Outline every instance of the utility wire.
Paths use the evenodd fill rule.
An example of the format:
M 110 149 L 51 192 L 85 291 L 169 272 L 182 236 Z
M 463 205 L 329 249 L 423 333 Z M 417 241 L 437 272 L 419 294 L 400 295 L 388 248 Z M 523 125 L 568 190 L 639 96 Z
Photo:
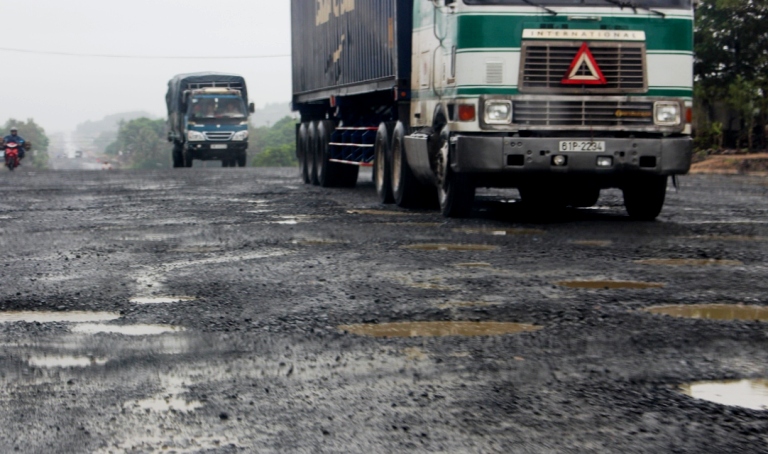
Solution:
M 158 56 L 136 55 L 101 54 L 79 53 L 33 50 L 27 49 L 5 48 L 0 47 L 0 52 L 8 52 L 28 54 L 72 57 L 85 58 L 101 58 L 124 59 L 170 59 L 181 60 L 185 59 L 216 60 L 249 59 L 259 59 L 286 58 L 292 56 L 288 54 L 263 55 L 243 56 Z

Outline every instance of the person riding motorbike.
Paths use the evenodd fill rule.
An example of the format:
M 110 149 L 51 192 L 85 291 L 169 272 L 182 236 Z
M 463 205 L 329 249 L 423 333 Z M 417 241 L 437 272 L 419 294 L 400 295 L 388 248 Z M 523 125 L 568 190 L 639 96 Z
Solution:
M 25 141 L 22 137 L 18 135 L 18 131 L 16 127 L 11 127 L 10 134 L 4 137 L 3 142 L 4 145 L 12 142 L 18 144 L 19 160 L 23 159 L 25 154 L 25 150 L 24 145 Z

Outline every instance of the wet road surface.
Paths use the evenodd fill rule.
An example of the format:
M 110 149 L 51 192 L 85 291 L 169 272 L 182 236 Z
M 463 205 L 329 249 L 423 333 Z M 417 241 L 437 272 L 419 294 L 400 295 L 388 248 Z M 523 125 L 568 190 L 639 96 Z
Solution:
M 694 391 L 712 381 L 739 384 L 726 389 L 764 391 L 768 370 L 768 324 L 718 305 L 718 314 L 734 313 L 735 320 L 701 316 L 708 304 L 748 306 L 757 315 L 768 305 L 768 179 L 748 176 L 688 176 L 680 192 L 671 191 L 658 222 L 632 222 L 625 216 L 619 192 L 606 191 L 595 208 L 543 216 L 531 213 L 515 202 L 516 191 L 481 190 L 472 219 L 447 221 L 434 211 L 408 211 L 378 204 L 369 175 L 361 176 L 358 189 L 324 189 L 300 184 L 295 169 L 185 169 L 150 172 L 30 171 L 0 176 L 0 246 L 0 452 L 149 452 L 206 453 L 253 452 L 756 453 L 768 451 L 768 412 L 757 407 L 710 402 Z M 646 309 L 672 305 L 696 308 L 667 315 Z M 710 395 L 731 392 L 708 384 Z

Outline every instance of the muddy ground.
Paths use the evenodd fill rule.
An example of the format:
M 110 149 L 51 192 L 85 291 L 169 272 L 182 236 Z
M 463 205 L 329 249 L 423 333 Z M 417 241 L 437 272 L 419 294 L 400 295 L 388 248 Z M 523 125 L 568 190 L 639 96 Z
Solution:
M 657 222 L 632 222 L 626 217 L 619 191 L 606 191 L 594 209 L 572 210 L 545 217 L 532 215 L 515 202 L 516 191 L 482 190 L 470 220 L 445 220 L 435 211 L 406 211 L 378 204 L 369 175 L 361 177 L 358 189 L 324 189 L 300 184 L 294 169 L 190 169 L 149 172 L 24 172 L 2 174 L 0 210 L 0 313 L 7 318 L 17 311 L 35 311 L 36 320 L 0 323 L 0 452 L 51 453 L 167 452 L 188 453 L 280 452 L 757 453 L 768 451 L 768 411 L 731 407 L 690 398 L 679 391 L 682 384 L 704 380 L 768 378 L 768 325 L 760 322 L 688 319 L 648 313 L 642 309 L 667 304 L 741 303 L 768 307 L 768 180 L 762 177 L 694 175 L 682 178 L 680 192 L 670 189 L 667 204 Z M 357 324 L 452 321 L 522 323 L 526 331 L 517 334 L 428 337 L 376 337 L 358 334 Z M 442 329 L 478 328 L 483 335 L 508 326 L 471 323 Z M 572 280 L 609 281 L 589 287 L 561 285 Z M 614 281 L 634 281 L 625 289 Z

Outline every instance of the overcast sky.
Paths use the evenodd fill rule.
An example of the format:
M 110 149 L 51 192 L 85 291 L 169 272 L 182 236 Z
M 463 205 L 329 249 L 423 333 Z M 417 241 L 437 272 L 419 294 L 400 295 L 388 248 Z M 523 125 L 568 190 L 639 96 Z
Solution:
M 69 53 L 154 56 L 250 56 L 290 54 L 290 1 L 281 0 L 0 0 L 0 16 L 3 22 L 0 48 Z M 93 58 L 30 54 L 1 50 L 0 125 L 10 117 L 22 119 L 33 118 L 49 132 L 72 130 L 78 124 L 87 120 L 98 120 L 109 114 L 143 109 L 157 116 L 165 116 L 164 98 L 169 78 L 178 73 L 212 70 L 238 73 L 246 76 L 251 100 L 259 107 L 267 103 L 291 101 L 291 58 L 206 60 L 186 59 L 139 59 Z

